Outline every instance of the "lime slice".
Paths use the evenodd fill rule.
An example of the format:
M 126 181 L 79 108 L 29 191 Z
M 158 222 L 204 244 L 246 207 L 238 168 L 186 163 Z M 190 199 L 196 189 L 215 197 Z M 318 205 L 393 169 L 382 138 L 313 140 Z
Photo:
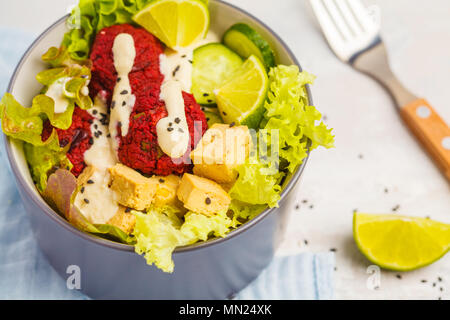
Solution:
M 265 111 L 264 104 L 267 94 L 269 80 L 264 66 L 256 56 L 252 55 L 232 76 L 231 79 L 221 86 L 216 92 L 216 100 L 221 116 L 225 123 L 231 124 L 233 122 L 237 124 L 246 125 L 250 128 L 257 129 Z
M 132 19 L 137 23 L 153 34 L 168 46 L 175 49 L 179 47 L 186 47 L 205 37 L 208 31 L 210 20 L 208 7 L 205 1 L 197 0 L 155 0 L 136 14 Z
M 354 217 L 353 228 L 354 238 L 360 250 L 369 260 L 383 268 L 398 271 L 410 271 L 430 264 L 439 259 L 449 251 L 450 247 L 450 225 L 422 218 L 408 217 L 396 215 L 375 215 L 359 213 L 355 213 Z
M 252 55 L 257 56 L 264 64 L 267 70 L 275 66 L 275 56 L 273 50 L 265 39 L 257 32 L 249 26 L 243 23 L 239 23 L 232 26 L 225 34 L 223 40 L 224 44 L 236 52 L 245 59 Z

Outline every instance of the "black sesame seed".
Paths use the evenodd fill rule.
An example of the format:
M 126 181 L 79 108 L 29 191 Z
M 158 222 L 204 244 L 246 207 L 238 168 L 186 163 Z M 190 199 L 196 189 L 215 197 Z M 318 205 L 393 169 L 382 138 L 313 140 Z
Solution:
M 164 179 L 160 178 L 159 181 L 160 183 L 164 183 L 166 181 Z
M 110 138 L 111 136 L 112 135 L 108 133 L 107 136 L 107 138 Z
M 206 118 L 207 121 L 210 121 L 210 118 Z
M 210 95 L 208 93 L 204 93 L 203 95 L 204 97 L 208 97 Z
M 396 206 L 392 208 L 392 211 L 396 212 L 400 207 L 400 205 L 396 205 Z
M 306 204 L 306 203 L 309 201 L 305 199 L 301 201 L 303 202 L 302 203 Z
M 126 104 L 126 101 L 123 101 L 122 104 L 122 106 L 126 106 L 127 102 Z
M 94 184 L 94 181 L 90 179 L 86 182 L 89 184 Z
M 127 213 L 131 212 L 132 209 L 130 208 L 126 208 L 125 211 L 125 213 Z
M 184 132 L 182 128 L 180 128 L 177 130 L 181 133 L 185 133 Z
M 207 100 L 208 103 L 212 103 L 214 101 L 210 99 Z
M 402 276 L 399 274 L 397 274 L 396 277 L 398 279 L 402 279 Z
M 114 108 L 116 104 L 115 100 L 114 102 L 113 100 L 111 104 L 111 109 L 115 109 Z
M 331 247 L 330 252 L 337 252 L 337 249 L 336 248 L 332 248 Z
M 174 119 L 175 123 L 179 124 L 181 121 L 181 119 L 177 117 L 177 118 Z
M 121 120 L 120 122 L 119 120 L 118 125 L 121 129 L 122 125 Z
M 182 58 L 186 58 L 188 56 L 185 54 L 180 57 Z
M 222 113 L 225 117 L 227 114 L 226 112 L 222 112 Z
M 121 78 L 119 76 L 117 79 L 117 82 L 120 82 L 121 80 Z
M 89 204 L 90 201 L 86 198 L 85 197 L 84 202 L 87 204 Z
M 445 290 L 443 289 L 445 288 L 441 287 L 439 289 L 441 292 Z
M 95 132 L 94 135 L 96 138 L 99 138 L 100 135 L 99 132 Z
M 175 77 L 177 72 L 180 70 L 180 65 L 179 65 L 173 70 L 172 74 L 174 78 Z
M 193 61 L 192 60 L 188 60 L 190 64 L 193 64 Z
M 442 282 L 443 278 L 442 280 L 442 277 L 438 277 L 438 281 L 441 282 Z
M 389 191 L 388 188 L 385 188 L 384 191 L 386 193 L 390 192 Z
M 95 129 L 98 129 L 98 125 L 96 123 L 94 126 Z
M 236 124 L 237 123 L 233 122 L 228 126 L 231 128 L 235 126 Z
M 94 141 L 92 137 L 89 139 L 89 144 L 92 145 L 94 144 Z
M 297 204 L 295 207 L 296 210 L 299 210 L 300 209 L 300 205 Z
M 426 279 L 422 279 L 421 282 L 423 283 L 427 283 L 427 280 Z
M 85 187 L 83 186 L 80 191 L 82 193 L 84 193 L 85 189 Z
M 90 124 L 92 124 L 94 122 L 93 119 L 89 119 L 88 122 Z
M 170 127 L 174 126 L 173 125 L 173 123 L 171 122 L 167 125 Z
M 121 95 L 125 95 L 128 94 L 128 90 L 122 90 L 124 91 L 120 92 Z
M 436 283 L 433 283 L 432 286 L 435 287 L 436 287 Z
M 171 132 L 175 129 L 172 127 L 171 127 L 167 128 L 168 133 L 169 132 Z
M 304 242 L 305 245 L 308 245 L 308 240 L 305 239 Z
M 211 204 L 211 200 L 208 196 L 205 200 L 205 202 L 207 205 Z
M 95 116 L 98 112 L 95 108 L 92 113 L 93 113 Z
M 90 78 L 89 77 L 88 75 L 82 75 L 81 78 L 86 79 Z

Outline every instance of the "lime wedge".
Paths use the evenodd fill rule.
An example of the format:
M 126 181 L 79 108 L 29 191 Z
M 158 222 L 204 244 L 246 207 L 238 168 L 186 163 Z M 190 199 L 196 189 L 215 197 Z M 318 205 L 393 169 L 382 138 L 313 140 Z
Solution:
M 179 47 L 186 47 L 205 37 L 209 28 L 210 19 L 208 7 L 206 1 L 196 0 L 155 0 L 136 14 L 132 19 L 137 23 L 153 34 L 168 46 L 175 49 Z
M 265 111 L 264 104 L 267 94 L 269 82 L 265 67 L 262 63 L 256 56 L 252 55 L 247 60 L 231 77 L 229 81 L 226 82 L 215 92 L 217 104 L 222 118 L 224 122 L 229 124 L 233 122 L 237 124 L 246 125 L 250 128 L 258 128 Z
M 408 271 L 420 268 L 436 261 L 448 252 L 450 248 L 450 225 L 423 218 L 408 217 L 396 215 L 375 215 L 359 213 L 355 213 L 354 217 L 353 228 L 354 238 L 361 252 L 372 262 L 386 269 L 400 271 Z

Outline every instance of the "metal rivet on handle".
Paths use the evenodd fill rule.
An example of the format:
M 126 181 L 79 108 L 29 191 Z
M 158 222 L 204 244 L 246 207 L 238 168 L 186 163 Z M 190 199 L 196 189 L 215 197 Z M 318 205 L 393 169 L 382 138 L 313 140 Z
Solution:
M 428 107 L 424 106 L 420 106 L 420 107 L 416 109 L 416 111 L 417 115 L 421 118 L 427 118 L 431 115 L 431 111 Z
M 450 150 L 450 137 L 445 137 L 442 141 L 442 146 L 445 148 L 443 149 Z

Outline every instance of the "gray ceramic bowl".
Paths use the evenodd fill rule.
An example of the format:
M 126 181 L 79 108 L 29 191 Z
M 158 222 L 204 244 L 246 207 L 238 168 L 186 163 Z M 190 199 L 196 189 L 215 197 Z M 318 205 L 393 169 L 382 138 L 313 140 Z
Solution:
M 253 220 L 233 231 L 225 239 L 216 239 L 190 246 L 177 249 L 173 255 L 175 270 L 173 274 L 167 274 L 152 266 L 148 266 L 142 257 L 134 253 L 134 247 L 110 241 L 79 231 L 53 211 L 40 196 L 32 181 L 21 144 L 4 137 L 9 160 L 26 210 L 30 217 L 35 238 L 51 264 L 65 280 L 68 276 L 67 271 L 69 266 L 79 266 L 81 271 L 81 290 L 91 298 L 106 299 L 224 299 L 242 289 L 258 276 L 271 260 L 285 230 L 288 212 L 282 208 L 289 194 L 299 179 L 306 163 L 306 159 L 293 175 L 288 176 L 284 184 L 279 208 L 266 210 Z M 65 21 L 67 17 L 63 17 L 51 26 L 37 38 L 24 55 L 18 65 L 7 89 L 24 105 L 30 105 L 33 97 L 40 89 L 40 85 L 34 80 L 37 73 L 47 67 L 40 61 L 40 56 L 51 46 L 59 46 L 66 30 Z M 243 10 L 218 0 L 212 0 L 210 4 L 211 16 L 211 29 L 221 34 L 236 22 L 243 22 L 249 24 L 261 33 L 275 49 L 278 63 L 298 65 L 298 61 L 283 41 L 270 29 L 260 21 Z

